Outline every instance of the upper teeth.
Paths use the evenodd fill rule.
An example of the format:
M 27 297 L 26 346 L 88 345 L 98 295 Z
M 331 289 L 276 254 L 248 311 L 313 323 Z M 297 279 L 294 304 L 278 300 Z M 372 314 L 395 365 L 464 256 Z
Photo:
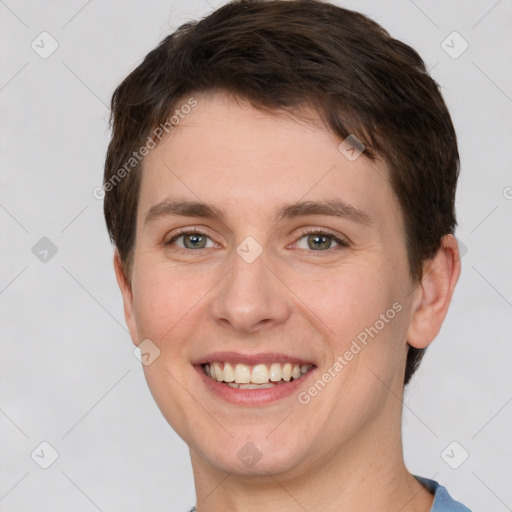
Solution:
M 291 378 L 299 378 L 313 367 L 311 364 L 304 365 L 288 363 L 272 363 L 269 367 L 265 364 L 259 364 L 252 366 L 239 363 L 235 365 L 228 362 L 213 362 L 204 365 L 205 373 L 215 380 L 227 382 L 263 384 L 270 382 L 277 382 L 281 380 L 290 381 Z

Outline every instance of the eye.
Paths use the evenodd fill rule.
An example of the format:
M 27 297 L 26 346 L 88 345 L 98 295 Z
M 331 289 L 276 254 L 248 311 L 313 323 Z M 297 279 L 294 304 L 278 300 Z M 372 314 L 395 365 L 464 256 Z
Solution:
M 311 249 L 315 251 L 324 251 L 338 246 L 347 247 L 348 243 L 331 233 L 323 231 L 309 231 L 302 234 L 302 235 L 297 242 L 297 247 L 300 249 Z
M 348 247 L 349 243 L 332 233 L 321 230 L 311 230 L 302 233 L 296 244 L 296 248 L 310 250 L 317 252 L 322 252 L 339 247 Z M 212 248 L 217 245 L 208 235 L 196 229 L 185 229 L 178 233 L 165 243 L 166 246 L 174 246 L 180 249 L 184 252 L 193 251 L 200 249 Z
M 192 250 L 215 247 L 215 243 L 211 240 L 209 236 L 199 231 L 195 230 L 186 230 L 182 231 L 169 240 L 165 245 L 175 245 L 179 248 L 187 250 Z

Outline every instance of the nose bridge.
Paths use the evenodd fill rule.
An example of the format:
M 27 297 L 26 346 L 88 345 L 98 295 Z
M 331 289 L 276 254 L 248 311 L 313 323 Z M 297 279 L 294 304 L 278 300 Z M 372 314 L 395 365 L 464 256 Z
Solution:
M 241 331 L 251 332 L 261 329 L 264 325 L 268 327 L 285 321 L 290 313 L 290 306 L 284 285 L 276 278 L 268 267 L 270 263 L 262 248 L 258 249 L 251 240 L 246 240 L 239 245 L 230 259 L 230 270 L 220 284 L 212 305 L 212 314 L 215 321 L 230 325 L 234 329 Z

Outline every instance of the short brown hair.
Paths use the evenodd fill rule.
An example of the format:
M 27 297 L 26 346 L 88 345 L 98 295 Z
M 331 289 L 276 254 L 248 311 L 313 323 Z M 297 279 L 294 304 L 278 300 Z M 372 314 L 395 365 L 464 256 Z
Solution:
M 162 41 L 114 91 L 111 106 L 112 137 L 107 151 L 104 176 L 104 211 L 109 234 L 119 253 L 126 274 L 129 280 L 134 245 L 141 162 L 132 161 L 133 171 L 125 166 L 157 127 L 166 123 L 177 103 L 193 93 L 222 91 L 250 102 L 254 107 L 268 112 L 284 110 L 297 114 L 301 106 L 313 107 L 329 129 L 343 139 L 354 134 L 366 147 L 364 154 L 370 159 L 383 158 L 390 171 L 390 181 L 403 215 L 410 272 L 415 282 L 421 281 L 424 261 L 432 258 L 440 247 L 442 236 L 454 232 L 456 224 L 454 207 L 459 161 L 455 131 L 438 85 L 428 74 L 423 61 L 415 50 L 390 36 L 382 27 L 362 14 L 317 0 L 236 0 L 221 7 L 200 21 L 186 23 Z M 409 346 L 404 383 L 407 384 L 422 358 L 424 350 Z

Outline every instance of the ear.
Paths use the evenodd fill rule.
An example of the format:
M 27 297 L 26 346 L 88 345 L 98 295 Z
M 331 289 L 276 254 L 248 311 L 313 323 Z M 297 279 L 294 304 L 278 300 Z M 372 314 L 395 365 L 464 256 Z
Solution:
M 412 317 L 407 333 L 407 341 L 409 345 L 419 349 L 426 348 L 436 337 L 446 316 L 453 292 L 461 271 L 459 252 L 456 238 L 451 234 L 443 237 L 442 244 L 435 256 L 424 265 L 422 280 L 417 291 L 416 299 L 413 304 Z
M 129 329 L 132 340 L 133 343 L 137 346 L 139 342 L 138 337 L 136 323 L 133 310 L 133 296 L 132 287 L 124 272 L 120 256 L 117 249 L 114 254 L 114 260 L 113 258 L 115 272 L 118 285 L 122 294 L 124 311 L 125 320 Z

